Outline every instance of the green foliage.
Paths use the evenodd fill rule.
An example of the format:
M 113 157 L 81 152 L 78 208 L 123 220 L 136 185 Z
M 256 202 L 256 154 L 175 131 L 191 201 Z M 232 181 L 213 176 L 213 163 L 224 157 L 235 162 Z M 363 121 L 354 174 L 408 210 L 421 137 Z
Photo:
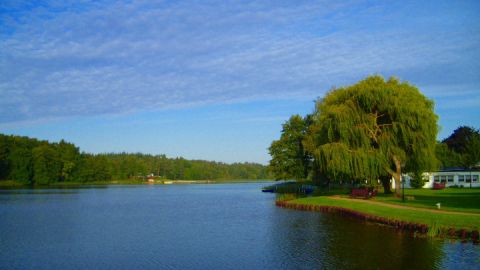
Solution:
M 33 176 L 33 164 L 32 160 L 33 160 L 31 151 L 27 148 L 24 148 L 17 145 L 14 145 L 11 149 L 7 159 L 9 165 L 8 172 L 8 178 L 14 180 L 25 183 L 31 183 Z
M 74 175 L 80 160 L 80 154 L 79 150 L 74 144 L 68 143 L 63 140 L 61 140 L 57 146 L 57 148 L 61 165 L 60 181 L 74 181 Z
M 457 167 L 461 167 L 463 162 L 463 158 L 462 155 L 450 149 L 446 143 L 438 143 L 437 142 L 435 151 L 436 157 L 439 162 L 439 166 L 442 168 Z
M 454 130 L 453 132 L 449 137 L 443 140 L 443 143 L 447 144 L 448 148 L 458 153 L 467 153 L 470 147 L 471 140 L 480 137 L 480 132 L 472 127 L 465 126 L 461 126 Z
M 10 166 L 9 161 L 9 144 L 6 137 L 4 136 L 0 136 L 0 179 L 4 179 L 8 177 L 9 170 Z
M 353 179 L 358 181 L 367 179 L 375 180 L 384 175 L 389 174 L 393 176 L 398 184 L 402 168 L 407 172 L 421 171 L 435 168 L 435 140 L 437 132 L 437 117 L 433 111 L 433 102 L 422 95 L 417 88 L 405 82 L 400 82 L 393 78 L 386 81 L 380 76 L 372 76 L 352 86 L 332 90 L 324 98 L 317 101 L 316 111 L 313 116 L 314 121 L 310 128 L 306 141 L 307 150 L 313 153 L 320 169 L 330 178 L 336 180 L 343 178 Z
M 60 178 L 61 174 L 62 166 L 60 158 L 59 152 L 57 152 L 53 145 L 43 144 L 32 149 L 33 163 L 33 182 L 42 185 L 46 185 L 50 183 L 50 181 L 55 182 Z
M 469 168 L 477 166 L 480 161 L 480 131 L 468 126 L 461 126 L 454 131 L 448 138 L 444 139 L 441 143 L 437 143 L 436 148 L 436 155 L 442 168 L 455 167 L 462 167 Z
M 283 124 L 282 134 L 279 140 L 273 141 L 269 148 L 269 152 L 272 158 L 269 164 L 269 168 L 277 180 L 284 179 L 288 179 L 305 180 L 308 176 L 311 160 L 310 155 L 304 150 L 303 141 L 305 137 L 308 126 L 309 119 L 308 117 L 304 119 L 298 115 L 293 115 L 287 122 Z
M 113 153 L 92 155 L 85 153 L 81 154 L 76 146 L 63 140 L 58 143 L 51 143 L 25 137 L 0 135 L 0 180 L 12 180 L 26 184 L 43 185 L 64 182 L 88 183 L 109 181 L 113 179 L 120 180 L 142 181 L 150 174 L 166 179 L 189 180 L 226 180 L 249 179 L 265 179 L 270 178 L 264 165 L 252 163 L 239 163 L 229 164 L 197 160 L 187 160 L 182 158 L 170 159 L 163 155 L 153 155 L 122 153 Z
M 111 180 L 112 176 L 109 170 L 109 164 L 108 160 L 104 156 L 87 154 L 83 154 L 79 165 L 79 169 L 76 176 L 77 180 L 81 182 L 89 182 L 102 181 Z
M 223 180 L 246 179 L 264 179 L 269 178 L 265 166 L 253 163 L 236 163 L 230 164 L 200 160 L 188 160 L 181 158 L 170 159 L 163 155 L 149 155 L 137 153 L 135 154 L 121 153 L 117 154 L 113 153 L 99 155 L 105 157 L 108 161 L 112 179 L 126 179 L 141 178 L 149 174 L 153 174 L 164 179 L 181 180 Z
M 428 180 L 429 179 L 425 177 L 422 172 L 414 172 L 410 174 L 410 186 L 413 188 L 422 188 L 424 185 Z
M 435 157 L 437 128 L 437 116 L 433 111 L 434 103 L 421 94 L 416 87 L 393 78 L 386 81 L 381 76 L 371 76 L 351 86 L 332 90 L 324 97 L 317 100 L 315 112 L 304 119 L 297 115 L 292 116 L 288 122 L 284 124 L 280 140 L 274 141 L 269 149 L 272 157 L 270 167 L 277 179 L 286 179 L 290 178 L 301 179 L 310 174 L 314 182 L 345 181 L 352 181 L 362 182 L 366 180 L 376 182 L 377 179 L 387 179 L 388 175 L 393 176 L 399 187 L 401 172 L 417 173 L 437 168 L 437 162 Z M 302 169 L 310 172 L 301 174 Z

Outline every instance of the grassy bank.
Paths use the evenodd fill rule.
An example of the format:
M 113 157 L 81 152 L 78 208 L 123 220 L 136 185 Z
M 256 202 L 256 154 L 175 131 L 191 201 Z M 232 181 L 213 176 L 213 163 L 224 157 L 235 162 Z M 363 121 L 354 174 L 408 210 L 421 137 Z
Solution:
M 404 202 L 392 195 L 387 195 L 381 194 L 376 198 L 368 200 L 358 199 L 352 199 L 343 194 L 309 197 L 293 199 L 288 196 L 280 197 L 279 206 L 295 209 L 317 211 L 327 211 L 350 213 L 359 218 L 388 225 L 392 225 L 398 228 L 398 222 L 404 222 L 408 224 L 420 224 L 425 225 L 428 229 L 428 234 L 432 236 L 443 236 L 460 237 L 463 230 L 467 231 L 467 237 L 478 238 L 478 232 L 480 228 L 480 189 L 447 189 L 438 191 L 422 189 L 423 190 L 405 190 L 405 196 L 409 199 Z M 436 203 L 441 202 L 441 209 L 437 209 Z M 292 199 L 285 202 L 281 201 L 285 199 Z
M 336 199 L 326 196 L 302 198 L 291 201 L 294 203 L 308 205 L 312 205 L 333 206 L 350 209 L 367 214 L 373 215 L 390 219 L 402 220 L 403 221 L 425 224 L 431 227 L 444 227 L 448 228 L 452 227 L 460 229 L 462 228 L 469 229 L 479 229 L 480 225 L 480 215 L 475 214 L 461 213 L 458 212 L 454 214 L 450 213 L 437 211 L 433 212 L 427 211 L 422 211 L 422 209 L 412 209 L 396 208 L 385 205 L 379 205 L 371 204 L 364 200 L 346 200 Z

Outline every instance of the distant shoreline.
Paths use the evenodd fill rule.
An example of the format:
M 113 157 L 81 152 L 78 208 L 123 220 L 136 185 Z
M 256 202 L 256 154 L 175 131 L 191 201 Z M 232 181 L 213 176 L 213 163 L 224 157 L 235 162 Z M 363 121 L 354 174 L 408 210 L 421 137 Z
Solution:
M 63 187 L 90 186 L 122 185 L 167 185 L 174 184 L 172 185 L 193 184 L 213 184 L 236 183 L 265 183 L 273 181 L 269 179 L 239 179 L 237 180 L 156 180 L 152 182 L 145 181 L 127 180 L 96 181 L 88 182 L 61 182 L 53 183 L 46 185 L 36 185 L 26 184 L 16 181 L 8 180 L 4 181 L 0 181 L 0 189 L 17 188 L 40 188 L 44 187 L 48 188 Z

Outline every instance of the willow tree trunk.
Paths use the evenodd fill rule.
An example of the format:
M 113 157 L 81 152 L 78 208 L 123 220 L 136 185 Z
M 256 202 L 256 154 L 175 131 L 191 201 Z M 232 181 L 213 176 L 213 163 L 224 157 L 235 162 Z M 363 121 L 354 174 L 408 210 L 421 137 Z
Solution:
M 384 176 L 380 177 L 380 180 L 384 189 L 384 193 L 387 194 L 391 194 L 391 182 L 390 184 L 391 176 L 389 175 Z
M 393 156 L 393 160 L 395 165 L 395 171 L 392 175 L 394 179 L 395 183 L 395 196 L 397 197 L 401 197 L 402 193 L 401 192 L 401 163 L 399 159 L 395 156 Z

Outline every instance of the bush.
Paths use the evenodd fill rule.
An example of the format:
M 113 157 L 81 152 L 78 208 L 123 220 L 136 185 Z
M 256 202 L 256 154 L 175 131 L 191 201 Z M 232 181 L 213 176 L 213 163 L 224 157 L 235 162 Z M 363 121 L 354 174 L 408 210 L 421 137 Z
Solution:
M 415 173 L 410 176 L 410 186 L 413 188 L 421 188 L 425 185 L 424 184 L 429 180 L 425 178 L 422 173 Z

